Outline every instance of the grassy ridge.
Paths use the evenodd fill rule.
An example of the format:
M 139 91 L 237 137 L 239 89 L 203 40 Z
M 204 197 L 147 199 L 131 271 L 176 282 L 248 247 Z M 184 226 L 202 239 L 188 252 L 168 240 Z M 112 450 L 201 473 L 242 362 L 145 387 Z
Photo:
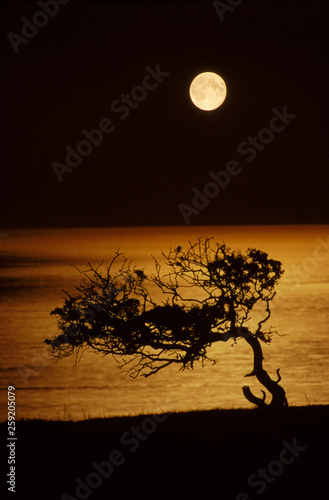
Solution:
M 147 415 L 71 421 L 24 420 L 17 422 L 17 491 L 15 499 L 26 498 L 32 494 L 34 499 L 64 499 L 85 498 L 97 499 L 128 498 L 139 494 L 148 499 L 177 498 L 196 498 L 200 495 L 205 499 L 245 500 L 264 499 L 306 499 L 321 498 L 322 492 L 327 491 L 329 406 L 308 406 L 304 407 L 291 407 L 272 415 L 258 410 L 214 410 L 166 414 L 154 417 Z M 259 468 L 266 471 L 268 480 L 259 476 Z M 96 467 L 102 463 L 104 478 Z M 289 450 L 294 444 L 297 449 L 294 453 Z M 86 488 L 75 478 L 80 478 Z M 284 443 L 288 443 L 288 451 L 282 452 L 287 447 Z

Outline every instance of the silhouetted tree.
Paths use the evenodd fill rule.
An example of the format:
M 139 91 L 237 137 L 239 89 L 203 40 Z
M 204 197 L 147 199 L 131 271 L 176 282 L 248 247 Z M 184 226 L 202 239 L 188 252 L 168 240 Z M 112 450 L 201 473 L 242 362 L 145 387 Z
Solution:
M 85 348 L 106 355 L 111 354 L 121 366 L 126 366 L 131 377 L 141 375 L 147 377 L 174 363 L 181 365 L 181 369 L 192 368 L 195 362 L 210 360 L 206 351 L 215 343 L 243 338 L 253 349 L 253 369 L 246 377 L 254 376 L 272 395 L 271 403 L 266 404 L 264 390 L 262 398 L 255 397 L 248 386 L 243 387 L 243 393 L 248 400 L 259 407 L 282 407 L 287 405 L 285 391 L 279 384 L 281 377 L 277 369 L 278 380 L 273 380 L 264 369 L 261 342 L 270 343 L 274 332 L 271 328 L 264 330 L 264 325 L 270 317 L 270 303 L 275 295 L 274 288 L 283 273 L 281 262 L 269 259 L 266 252 L 249 248 L 245 254 L 230 249 L 224 243 L 211 248 L 211 238 L 200 239 L 195 243 L 190 243 L 186 251 L 179 247 L 163 255 L 165 263 L 161 264 L 155 259 L 155 273 L 148 277 L 117 252 L 104 272 L 90 265 L 86 271 L 81 271 L 85 277 L 74 294 L 66 293 L 63 306 L 50 312 L 58 317 L 58 326 L 61 333 L 52 339 L 45 340 L 51 347 L 53 357 L 58 359 L 72 355 L 79 356 Z M 252 309 L 258 319 L 252 321 L 251 314 Z M 153 298 L 160 293 L 162 298 L 160 302 Z M 113 269 L 121 260 L 121 265 L 115 273 Z

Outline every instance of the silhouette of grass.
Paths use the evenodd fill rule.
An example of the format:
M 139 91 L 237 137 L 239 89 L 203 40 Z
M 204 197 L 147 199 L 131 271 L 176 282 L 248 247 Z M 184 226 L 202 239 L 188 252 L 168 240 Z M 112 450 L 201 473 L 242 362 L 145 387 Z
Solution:
M 132 452 L 121 440 L 124 433 L 131 435 L 132 428 L 140 427 L 150 416 L 144 415 L 103 418 L 88 418 L 84 420 L 21 420 L 17 422 L 17 491 L 16 498 L 25 498 L 32 492 L 35 498 L 76 499 L 76 477 L 84 481 L 91 472 L 96 472 L 91 463 L 106 461 L 112 451 L 119 450 L 124 458 L 124 463 L 114 469 L 110 477 L 102 480 L 102 484 L 92 491 L 89 498 L 129 498 L 133 495 L 143 494 L 144 498 L 171 498 L 184 489 L 184 498 L 192 497 L 236 499 L 241 491 L 245 491 L 251 499 L 294 498 L 303 499 L 320 498 L 320 491 L 326 486 L 328 443 L 327 425 L 329 414 L 329 404 L 298 407 L 289 407 L 276 412 L 261 411 L 257 409 L 227 409 L 170 413 L 144 440 L 138 440 L 138 448 Z M 263 496 L 255 494 L 247 482 L 249 476 L 279 457 L 283 440 L 292 443 L 294 439 L 307 449 L 292 464 L 286 466 L 282 474 L 269 484 Z M 65 492 L 72 497 L 61 497 Z

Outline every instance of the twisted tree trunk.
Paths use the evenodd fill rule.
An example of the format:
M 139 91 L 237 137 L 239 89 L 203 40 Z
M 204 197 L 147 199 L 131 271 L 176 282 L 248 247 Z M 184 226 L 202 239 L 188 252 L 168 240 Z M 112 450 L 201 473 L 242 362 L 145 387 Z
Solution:
M 244 337 L 253 350 L 254 358 L 254 366 L 253 370 L 250 374 L 244 375 L 247 377 L 252 376 L 256 376 L 257 380 L 272 394 L 272 401 L 268 404 L 265 403 L 266 394 L 262 390 L 263 398 L 259 398 L 252 394 L 249 386 L 244 386 L 243 389 L 244 396 L 252 403 L 261 408 L 282 408 L 288 405 L 285 392 L 283 388 L 279 384 L 281 377 L 279 373 L 279 368 L 277 371 L 278 377 L 277 381 L 272 380 L 263 367 L 263 355 L 260 343 L 258 339 L 252 335 Z

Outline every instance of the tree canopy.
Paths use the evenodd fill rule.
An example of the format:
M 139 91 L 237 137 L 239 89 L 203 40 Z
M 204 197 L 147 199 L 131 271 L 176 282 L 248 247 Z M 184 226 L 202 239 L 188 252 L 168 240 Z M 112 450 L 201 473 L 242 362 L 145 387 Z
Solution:
M 214 343 L 242 337 L 252 346 L 254 354 L 254 370 L 246 376 L 254 375 L 273 394 L 272 403 L 280 405 L 286 404 L 284 392 L 277 382 L 272 381 L 262 367 L 262 354 L 259 342 L 270 342 L 274 332 L 271 328 L 263 329 L 270 316 L 270 303 L 275 295 L 274 289 L 283 272 L 281 262 L 268 258 L 268 254 L 260 250 L 248 249 L 245 254 L 238 250 L 232 250 L 223 243 L 211 246 L 212 238 L 201 238 L 184 250 L 180 246 L 162 254 L 162 264 L 154 258 L 154 273 L 148 276 L 118 252 L 104 270 L 101 265 L 96 268 L 89 264 L 87 271 L 80 271 L 85 276 L 75 293 L 66 293 L 63 305 L 50 313 L 58 317 L 59 335 L 45 341 L 51 348 L 53 357 L 57 359 L 72 355 L 78 358 L 85 348 L 106 355 L 111 354 L 121 366 L 125 366 L 130 376 L 135 377 L 141 375 L 147 377 L 176 362 L 181 369 L 192 368 L 196 361 L 203 363 L 209 359 L 208 350 Z M 265 406 L 265 397 L 261 400 L 252 395 L 248 387 L 244 387 L 244 396 L 258 406 Z M 251 312 L 257 310 L 257 321 L 252 323 Z

